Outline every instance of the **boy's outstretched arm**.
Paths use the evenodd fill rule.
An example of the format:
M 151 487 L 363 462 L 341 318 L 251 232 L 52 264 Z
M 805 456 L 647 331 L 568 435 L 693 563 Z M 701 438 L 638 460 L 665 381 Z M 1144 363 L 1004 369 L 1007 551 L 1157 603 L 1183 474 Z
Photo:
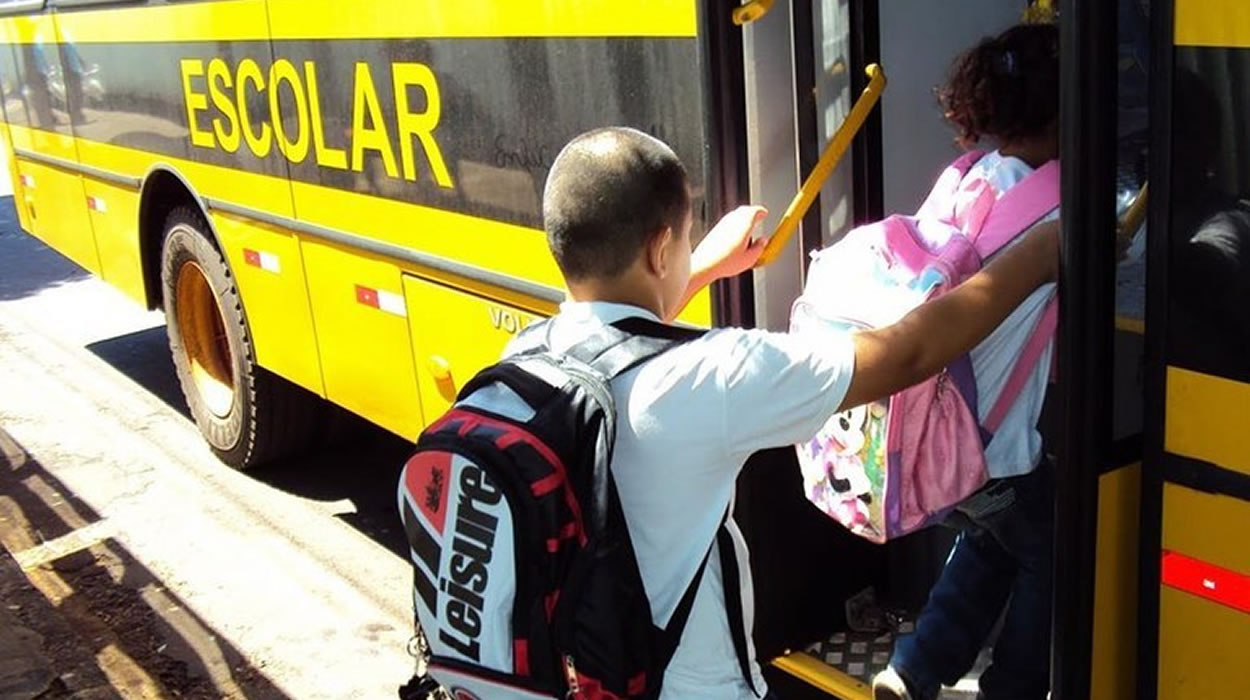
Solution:
M 1038 287 L 1057 278 L 1059 221 L 1051 221 L 1036 226 L 1017 244 L 1003 252 L 981 271 L 947 294 L 919 307 L 891 326 L 854 334 L 855 369 L 842 409 L 858 406 L 887 397 L 932 376 L 978 344 Z
M 731 277 L 753 268 L 761 255 L 767 242 L 764 238 L 752 240 L 751 236 L 756 227 L 765 217 L 767 212 L 763 207 L 746 205 L 738 207 L 727 214 L 710 230 L 693 252 L 691 260 L 691 276 L 684 296 L 675 313 L 680 312 L 699 291 L 713 282 L 727 277 Z

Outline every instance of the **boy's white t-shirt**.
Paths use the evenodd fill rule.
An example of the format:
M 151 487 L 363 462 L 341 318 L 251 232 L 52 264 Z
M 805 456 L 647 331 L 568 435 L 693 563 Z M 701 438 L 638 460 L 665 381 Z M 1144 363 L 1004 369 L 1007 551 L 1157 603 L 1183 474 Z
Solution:
M 759 330 L 715 329 L 694 341 L 675 347 L 611 383 L 619 418 L 612 470 L 656 625 L 665 626 L 713 541 L 732 498 L 738 474 L 752 452 L 808 440 L 839 407 L 849 387 L 855 365 L 852 340 L 817 346 L 799 337 Z M 680 645 L 664 676 L 662 700 L 749 700 L 755 697 L 743 680 L 729 627 L 719 553 L 714 545 Z M 631 316 L 658 320 L 643 308 L 603 302 L 565 302 L 547 329 L 551 349 L 561 352 L 585 338 L 596 328 Z M 754 598 L 746 543 L 732 519 L 728 524 L 737 553 L 744 620 L 756 689 L 767 692 L 751 643 Z
M 1014 406 L 1009 411 L 985 451 L 989 475 L 994 478 L 1017 476 L 1033 471 L 1042 458 L 1042 437 L 1037 427 L 1049 380 L 1054 344 L 1053 340 L 1043 353 Z M 987 418 L 1047 304 L 1057 292 L 1056 283 L 1048 283 L 1035 291 L 1000 324 L 984 341 L 971 351 L 971 360 L 977 386 L 979 419 Z M 1033 172 L 1033 168 L 1021 160 L 994 151 L 985 155 L 967 172 L 960 185 L 960 192 L 976 193 L 981 183 L 993 188 L 998 198 Z M 970 195 L 962 201 L 957 198 L 956 211 L 957 216 L 974 206 L 975 197 Z M 1057 219 L 1059 213 L 1057 208 L 1043 220 Z

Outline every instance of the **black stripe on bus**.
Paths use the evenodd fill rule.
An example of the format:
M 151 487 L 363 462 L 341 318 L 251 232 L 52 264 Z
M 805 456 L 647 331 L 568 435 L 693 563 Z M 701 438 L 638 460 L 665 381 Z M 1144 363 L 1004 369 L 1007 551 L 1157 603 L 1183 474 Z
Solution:
M 1199 491 L 1233 497 L 1250 502 L 1250 474 L 1235 471 L 1204 461 L 1185 457 L 1167 452 L 1164 457 L 1162 475 L 1166 482 L 1181 485 Z
M 556 38 L 327 40 L 120 43 L 0 44 L 0 81 L 10 87 L 2 102 L 7 120 L 13 124 L 160 155 L 374 195 L 540 229 L 541 195 L 550 164 L 571 137 L 593 128 L 620 124 L 646 130 L 669 143 L 687 166 L 698 214 L 701 208 L 705 143 L 698 43 L 694 38 Z

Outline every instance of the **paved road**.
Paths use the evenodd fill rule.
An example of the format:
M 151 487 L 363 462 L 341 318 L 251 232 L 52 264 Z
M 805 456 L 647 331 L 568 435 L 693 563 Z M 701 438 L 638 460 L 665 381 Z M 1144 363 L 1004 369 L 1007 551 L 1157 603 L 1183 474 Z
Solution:
M 350 444 L 246 474 L 229 470 L 212 457 L 187 416 L 168 353 L 161 314 L 145 311 L 17 229 L 10 196 L 0 199 L 0 443 L 9 457 L 0 481 L 0 530 L 17 561 L 51 600 L 78 621 L 102 621 L 93 653 L 111 679 L 138 689 L 130 697 L 157 697 L 190 683 L 201 697 L 389 698 L 413 670 L 406 648 L 411 630 L 410 583 L 401 531 L 394 515 L 394 484 L 408 445 L 384 433 L 370 430 Z M 126 628 L 132 618 L 144 629 Z

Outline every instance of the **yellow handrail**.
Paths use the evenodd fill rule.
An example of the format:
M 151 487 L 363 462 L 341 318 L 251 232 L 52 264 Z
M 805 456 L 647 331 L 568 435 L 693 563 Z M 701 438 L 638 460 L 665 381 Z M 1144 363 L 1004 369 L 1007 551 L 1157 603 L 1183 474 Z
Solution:
M 841 698 L 864 698 L 871 697 L 871 690 L 865 683 L 834 668 L 805 652 L 787 653 L 771 662 L 773 666 L 828 694 Z
M 1133 237 L 1140 228 L 1147 214 L 1147 193 L 1148 183 L 1144 183 L 1133 202 L 1125 212 L 1117 224 L 1116 235 L 1118 256 L 1123 256 L 1130 246 Z
M 799 223 L 819 194 L 825 182 L 832 173 L 874 106 L 878 102 L 886 84 L 886 75 L 878 64 L 871 64 L 865 69 L 870 81 L 854 105 L 850 113 L 836 132 L 815 166 L 783 215 L 758 262 L 757 267 L 767 265 L 775 259 L 793 234 Z
M 732 13 L 732 20 L 735 25 L 741 26 L 755 21 L 761 18 L 771 10 L 775 0 L 749 0 L 749 1 L 734 9 Z

